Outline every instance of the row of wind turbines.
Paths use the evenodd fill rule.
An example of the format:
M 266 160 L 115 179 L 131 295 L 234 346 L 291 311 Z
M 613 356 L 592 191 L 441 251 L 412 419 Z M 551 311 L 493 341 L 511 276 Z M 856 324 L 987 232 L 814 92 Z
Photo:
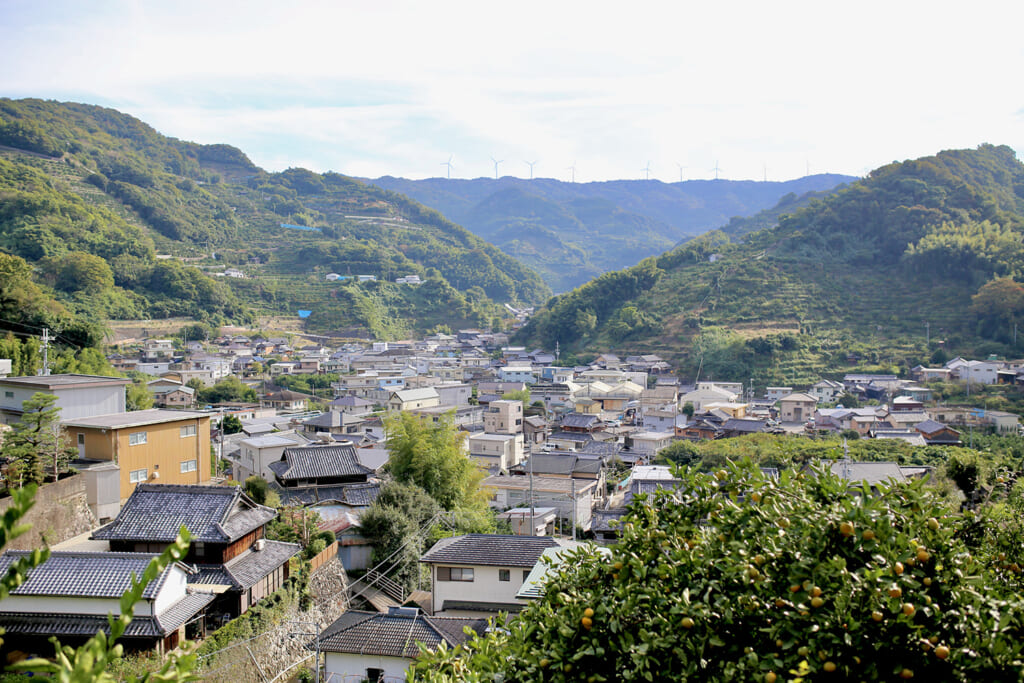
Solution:
M 451 172 L 454 166 L 452 162 L 454 155 L 450 155 L 448 160 L 439 164 L 447 169 L 447 179 L 451 179 Z M 494 178 L 499 179 L 499 166 L 506 161 L 490 157 L 494 167 Z M 529 168 L 529 180 L 534 179 L 534 167 L 540 162 L 536 160 L 534 161 L 523 161 Z M 569 172 L 569 182 L 575 183 L 576 163 L 564 169 Z M 714 179 L 718 180 L 724 169 L 720 168 L 718 161 L 716 160 L 715 166 L 708 170 L 714 172 Z M 639 171 L 644 174 L 644 180 L 650 180 L 651 164 L 649 160 L 646 166 Z M 679 172 L 679 182 L 684 182 L 684 170 L 689 167 L 676 162 Z M 765 164 L 764 169 L 764 180 L 767 181 L 767 167 Z M 808 164 L 807 171 L 807 175 L 810 175 L 810 165 Z

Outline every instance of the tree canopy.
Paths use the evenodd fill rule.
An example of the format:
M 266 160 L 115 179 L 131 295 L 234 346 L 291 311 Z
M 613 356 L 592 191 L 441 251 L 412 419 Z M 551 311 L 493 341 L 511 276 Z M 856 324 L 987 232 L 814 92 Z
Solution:
M 1008 532 L 1003 525 L 1012 512 L 996 517 L 957 512 L 923 482 L 857 488 L 819 468 L 803 474 L 787 469 L 775 480 L 747 461 L 710 474 L 683 469 L 679 488 L 634 502 L 621 527 L 621 540 L 606 556 L 584 547 L 552 570 L 543 594 L 507 625 L 456 649 L 426 655 L 414 666 L 417 680 L 447 681 L 676 680 L 728 681 L 825 680 L 889 680 L 915 678 L 929 681 L 1018 680 L 1024 671 L 1024 607 L 1019 590 L 1022 547 L 1011 540 L 1019 537 L 1019 520 Z M 984 542 L 987 529 L 1003 540 Z M 1011 496 L 1007 504 L 1018 510 L 1020 496 Z
M 484 478 L 483 471 L 469 458 L 464 448 L 465 434 L 455 429 L 449 415 L 434 423 L 407 412 L 399 412 L 386 419 L 387 445 L 390 455 L 388 466 L 396 481 L 416 484 L 435 500 L 445 511 L 461 508 L 480 508 L 486 506 L 485 493 L 480 490 L 480 483 Z

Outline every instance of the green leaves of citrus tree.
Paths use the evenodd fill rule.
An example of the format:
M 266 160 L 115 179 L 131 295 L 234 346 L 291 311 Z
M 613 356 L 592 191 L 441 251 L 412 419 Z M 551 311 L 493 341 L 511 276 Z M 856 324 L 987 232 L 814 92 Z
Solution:
M 748 461 L 709 474 L 680 471 L 681 487 L 635 503 L 621 528 L 621 541 L 606 558 L 585 548 L 553 570 L 543 597 L 527 607 L 508 626 L 458 648 L 425 657 L 410 675 L 421 680 L 612 681 L 692 680 L 711 681 L 856 680 L 1017 680 L 1021 675 L 1024 602 L 968 550 L 960 533 L 972 521 L 949 509 L 923 482 L 851 489 L 847 482 L 815 468 L 801 474 L 787 469 L 775 480 Z

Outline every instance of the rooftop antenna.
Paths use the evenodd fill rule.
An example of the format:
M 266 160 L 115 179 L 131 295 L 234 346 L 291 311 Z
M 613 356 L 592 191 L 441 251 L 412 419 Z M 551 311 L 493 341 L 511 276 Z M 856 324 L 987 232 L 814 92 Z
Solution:
M 450 175 L 452 167 L 452 161 L 453 155 L 450 155 L 448 162 L 442 162 L 440 165 L 447 167 L 447 178 L 450 179 Z
M 642 169 L 641 169 L 645 174 L 645 180 L 649 180 L 650 170 L 650 161 L 648 161 L 646 166 Z
M 571 171 L 571 177 L 570 182 L 574 183 L 575 181 L 575 172 L 576 168 L 575 161 L 574 161 L 573 165 L 572 165 L 566 169 Z
M 533 177 L 534 165 L 538 163 L 538 161 L 527 161 L 523 163 L 526 163 L 530 168 L 530 178 L 532 181 Z
M 495 157 L 491 157 L 492 162 L 494 163 L 495 174 L 495 178 L 497 181 L 498 177 L 498 167 L 501 162 L 502 164 L 504 160 L 497 160 L 493 158 Z
M 719 167 L 717 159 L 716 164 L 714 168 L 712 169 L 715 173 L 715 180 L 719 180 L 719 172 L 723 170 Z
M 687 166 L 682 165 L 677 162 L 676 164 L 679 169 L 679 174 L 680 178 L 679 183 L 683 182 L 683 169 L 687 168 Z

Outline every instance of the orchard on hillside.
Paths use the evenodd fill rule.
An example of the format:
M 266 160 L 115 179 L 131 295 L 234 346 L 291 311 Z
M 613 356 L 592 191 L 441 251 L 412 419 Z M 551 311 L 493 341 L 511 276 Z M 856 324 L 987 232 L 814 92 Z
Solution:
M 1006 576 L 1015 564 L 1024 565 L 1019 547 L 990 554 L 968 545 L 986 537 L 985 519 L 953 510 L 922 481 L 856 489 L 820 468 L 801 474 L 789 469 L 773 480 L 748 460 L 711 474 L 680 470 L 681 488 L 634 503 L 621 528 L 622 540 L 607 557 L 585 548 L 553 571 L 544 594 L 508 624 L 455 649 L 425 654 L 410 673 L 410 679 L 436 681 L 645 681 L 668 680 L 733 681 L 901 681 L 1020 680 L 1024 669 L 1024 603 Z

